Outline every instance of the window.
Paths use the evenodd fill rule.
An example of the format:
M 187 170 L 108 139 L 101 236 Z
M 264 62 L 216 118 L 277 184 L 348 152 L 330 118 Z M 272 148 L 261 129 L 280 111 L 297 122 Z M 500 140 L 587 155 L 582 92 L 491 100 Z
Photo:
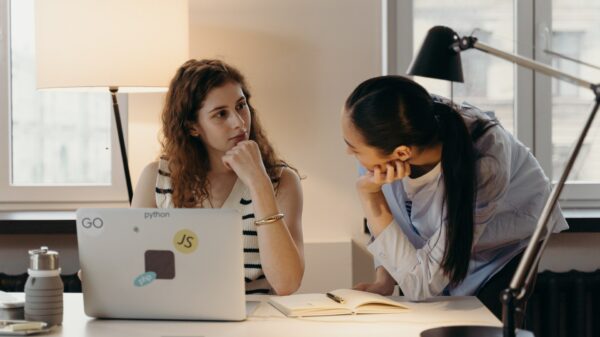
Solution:
M 35 54 L 34 0 L 3 1 L 0 10 L 3 34 L 2 43 L 7 55 L 1 55 L 1 67 L 0 78 L 5 86 L 0 87 L 2 94 L 0 117 L 9 123 L 2 123 L 0 150 L 4 163 L 0 171 L 0 200 L 5 210 L 20 204 L 32 204 L 31 208 L 38 208 L 35 202 L 49 202 L 60 203 L 60 207 L 76 208 L 82 202 L 126 201 L 127 195 L 124 185 L 122 169 L 118 151 L 112 151 L 113 145 L 117 143 L 113 136 L 112 105 L 109 93 L 90 93 L 47 91 L 36 91 Z
M 590 0 L 576 2 L 561 0 L 552 0 L 552 40 L 550 44 L 552 51 L 586 62 L 600 66 L 600 27 L 598 23 L 600 19 L 600 8 L 596 1 Z M 557 180 L 566 162 L 572 146 L 591 110 L 591 105 L 594 99 L 591 90 L 553 79 L 552 84 L 553 92 L 551 104 L 552 114 L 552 177 Z M 569 177 L 570 181 L 582 185 L 600 184 L 600 124 L 596 121 L 585 140 L 580 153 Z M 561 70 L 595 83 L 600 82 L 600 70 L 556 57 L 552 57 L 552 64 Z
M 411 60 L 417 52 L 428 30 L 435 25 L 444 25 L 452 28 L 460 35 L 473 35 L 486 44 L 501 50 L 534 59 L 595 83 L 600 81 L 600 70 L 550 56 L 545 48 L 600 67 L 600 24 L 600 5 L 594 0 L 573 1 L 564 0 L 542 1 L 492 0 L 483 1 L 459 0 L 444 2 L 429 0 L 407 1 L 383 0 L 387 31 L 395 30 L 399 47 L 386 52 L 384 62 L 389 59 Z M 480 51 L 470 50 L 461 54 L 465 79 L 465 84 L 453 83 L 452 88 L 448 82 L 420 77 L 414 78 L 432 92 L 453 97 L 456 102 L 467 101 L 486 110 L 493 110 L 504 126 L 532 150 L 547 175 L 556 181 L 562 172 L 568 155 L 590 112 L 593 101 L 591 90 L 550 78 Z M 596 121 L 587 137 L 561 196 L 561 206 L 566 207 L 597 207 L 600 200 L 600 121 Z M 394 71 L 403 75 L 406 69 L 399 66 Z
M 581 48 L 582 50 L 581 40 L 583 33 L 581 32 L 576 32 L 554 31 L 552 34 L 551 50 L 566 56 L 579 60 L 581 59 Z M 577 96 L 579 87 L 576 86 L 564 81 L 553 80 L 552 87 L 553 96 L 570 97 Z M 552 65 L 553 67 L 562 71 L 580 77 L 580 66 L 575 62 L 558 57 L 554 57 L 552 60 Z
M 513 28 L 514 24 L 513 19 L 514 13 L 512 1 L 500 0 L 483 2 L 475 0 L 461 0 L 449 2 L 443 2 L 431 0 L 414 1 L 414 21 L 413 56 L 416 56 L 421 44 L 430 28 L 437 25 L 444 25 L 452 28 L 460 35 L 474 35 L 481 41 L 512 53 L 514 36 Z M 459 103 L 466 101 L 483 109 L 493 111 L 505 128 L 512 132 L 514 128 L 514 90 L 513 65 L 503 60 L 475 51 L 467 51 L 461 55 L 465 83 L 452 83 L 452 93 L 449 82 L 418 77 L 415 79 L 431 91 L 449 97 L 453 93 L 453 100 Z

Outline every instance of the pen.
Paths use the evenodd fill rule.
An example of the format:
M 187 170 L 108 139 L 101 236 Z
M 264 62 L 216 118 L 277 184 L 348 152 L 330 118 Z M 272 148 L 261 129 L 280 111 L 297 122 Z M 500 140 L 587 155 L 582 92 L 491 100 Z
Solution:
M 345 303 L 345 300 L 342 298 L 338 296 L 328 292 L 327 294 L 326 292 L 327 297 L 333 300 L 338 303 L 343 304 Z

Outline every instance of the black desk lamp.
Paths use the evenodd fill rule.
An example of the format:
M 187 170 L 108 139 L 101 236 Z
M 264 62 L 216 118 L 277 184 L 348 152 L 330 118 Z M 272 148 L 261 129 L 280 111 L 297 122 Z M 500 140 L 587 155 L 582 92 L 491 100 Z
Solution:
M 523 298 L 537 270 L 537 266 L 553 228 L 546 227 L 564 185 L 600 105 L 600 85 L 589 82 L 527 58 L 501 51 L 478 41 L 476 37 L 470 36 L 461 37 L 449 27 L 437 26 L 430 29 L 417 56 L 409 68 L 408 74 L 452 81 L 463 82 L 460 52 L 469 49 L 477 49 L 488 53 L 532 70 L 591 89 L 595 95 L 595 101 L 592 110 L 570 155 L 558 182 L 554 187 L 544 207 L 533 234 L 508 288 L 501 293 L 501 300 L 503 304 L 503 328 L 484 326 L 463 326 L 441 327 L 427 330 L 422 333 L 421 337 L 480 336 L 528 337 L 534 335 L 530 331 L 515 329 L 515 302 Z

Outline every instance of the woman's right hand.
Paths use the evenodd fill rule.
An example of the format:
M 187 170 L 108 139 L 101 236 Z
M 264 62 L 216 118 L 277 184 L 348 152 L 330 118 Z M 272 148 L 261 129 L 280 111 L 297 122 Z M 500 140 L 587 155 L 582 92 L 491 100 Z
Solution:
M 387 183 L 392 183 L 393 181 L 402 179 L 405 177 L 410 175 L 410 166 L 408 162 L 405 162 L 398 160 L 386 163 L 384 167 L 381 165 L 376 165 L 373 169 L 373 171 L 368 171 L 358 179 L 356 186 L 359 193 L 376 193 L 380 192 L 383 185 Z
M 268 185 L 270 189 L 271 182 L 263 163 L 259 146 L 255 141 L 247 140 L 238 143 L 222 157 L 222 162 L 229 168 L 234 171 L 240 180 L 251 190 L 256 187 Z
M 379 266 L 376 271 L 376 279 L 373 283 L 369 283 L 365 282 L 356 284 L 353 288 L 355 290 L 365 291 L 379 294 L 385 296 L 389 296 L 393 294 L 396 282 L 386 270 L 381 266 Z
M 385 296 L 391 296 L 394 290 L 394 286 L 386 283 L 380 282 L 376 282 L 372 283 L 360 283 L 356 284 L 353 288 L 355 290 L 365 291 L 367 292 L 376 293 Z

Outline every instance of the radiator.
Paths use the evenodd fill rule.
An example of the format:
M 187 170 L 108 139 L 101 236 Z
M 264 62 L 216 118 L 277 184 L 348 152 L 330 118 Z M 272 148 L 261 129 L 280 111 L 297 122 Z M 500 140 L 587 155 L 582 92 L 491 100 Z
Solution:
M 534 332 L 536 337 L 600 337 L 600 270 L 593 272 L 584 272 L 572 271 L 564 273 L 544 272 L 538 274 L 536 285 L 527 307 L 525 328 Z

